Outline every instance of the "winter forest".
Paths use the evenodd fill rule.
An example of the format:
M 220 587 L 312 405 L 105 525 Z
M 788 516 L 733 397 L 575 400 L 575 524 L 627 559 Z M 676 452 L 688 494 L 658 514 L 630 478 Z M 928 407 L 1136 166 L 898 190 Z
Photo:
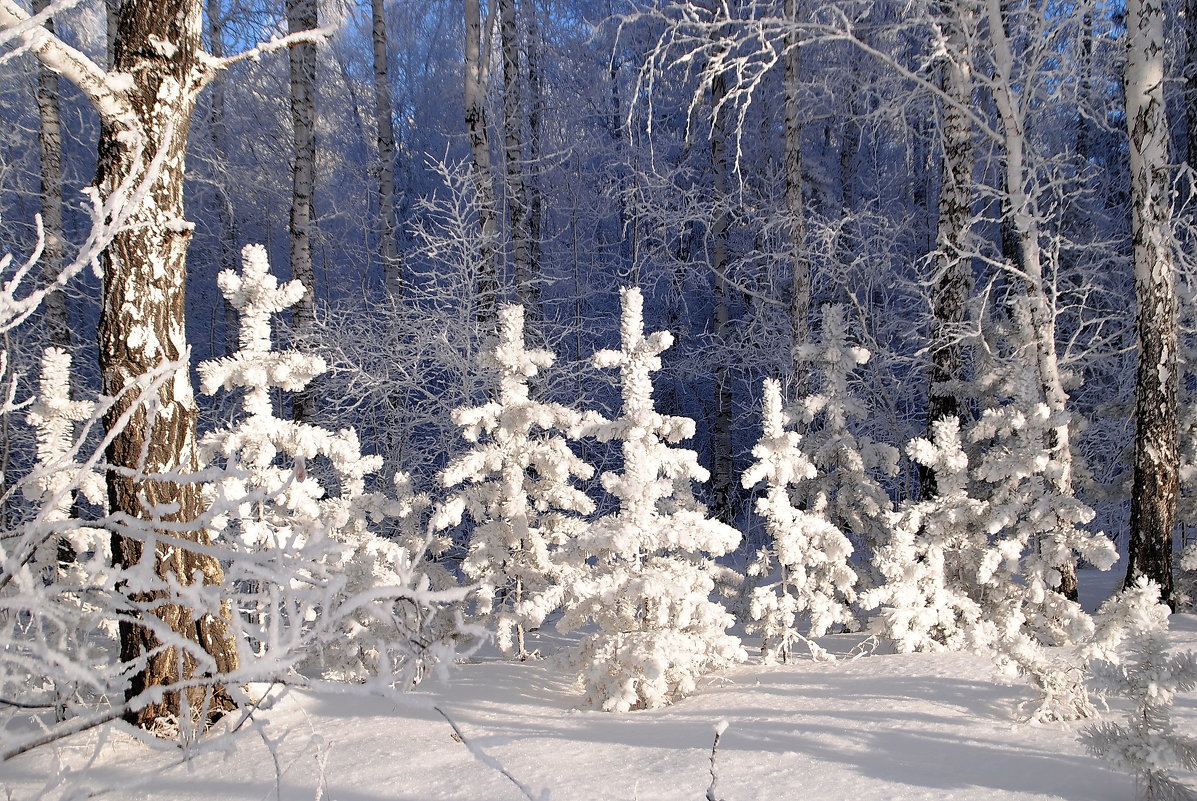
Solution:
M 1195 799 L 1197 785 L 1197 0 L 709 0 L 282 0 L 0 0 L 0 788 L 11 798 L 597 799 Z

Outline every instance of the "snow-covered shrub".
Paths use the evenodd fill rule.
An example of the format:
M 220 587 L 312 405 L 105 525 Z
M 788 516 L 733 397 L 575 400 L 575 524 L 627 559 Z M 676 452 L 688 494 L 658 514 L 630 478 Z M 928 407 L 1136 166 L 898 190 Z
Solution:
M 932 424 L 932 439 L 915 438 L 908 444 L 908 453 L 914 461 L 935 470 L 938 494 L 927 500 L 907 503 L 891 516 L 890 540 L 875 551 L 874 568 L 883 579 L 882 585 L 863 594 L 860 602 L 865 609 L 880 608 L 870 624 L 874 632 L 891 641 L 899 652 L 934 650 L 957 650 L 978 645 L 982 609 L 968 590 L 976 584 L 974 573 L 986 543 L 984 526 L 987 504 L 969 495 L 968 458 L 962 448 L 958 418 L 950 417 Z
M 643 333 L 643 300 L 639 289 L 622 289 L 621 349 L 596 352 L 595 366 L 619 369 L 623 414 L 611 421 L 589 412 L 583 431 L 601 441 L 620 441 L 624 471 L 603 473 L 602 486 L 618 500 L 618 510 L 597 520 L 567 548 L 570 568 L 565 581 L 565 612 L 557 627 L 566 632 L 593 622 L 597 627 L 568 658 L 577 670 L 589 704 L 616 711 L 663 706 L 694 691 L 698 677 L 746 657 L 737 637 L 727 632 L 733 622 L 731 615 L 712 599 L 714 559 L 737 547 L 740 532 L 710 517 L 689 491 L 691 481 L 708 479 L 693 450 L 671 446 L 693 435 L 695 423 L 689 418 L 661 415 L 654 409 L 652 373 L 661 367 L 660 354 L 673 343 L 669 332 Z
M 366 488 L 366 478 L 381 466 L 381 458 L 362 455 L 358 437 L 351 428 L 335 432 L 310 424 L 274 416 L 270 390 L 299 391 L 327 368 L 322 358 L 296 351 L 273 352 L 270 317 L 293 305 L 306 291 L 298 280 L 281 286 L 269 270 L 264 248 L 249 245 L 243 252 L 243 272 L 223 271 L 217 279 L 222 292 L 241 317 L 240 349 L 233 355 L 199 364 L 203 393 L 242 389 L 242 416 L 200 439 L 201 458 L 215 470 L 206 488 L 213 514 L 210 522 L 215 544 L 248 554 L 246 560 L 232 559 L 225 578 L 241 587 L 245 630 L 258 659 L 297 658 L 333 678 L 371 678 L 405 687 L 420 677 L 426 658 L 436 662 L 449 650 L 435 639 L 447 634 L 436 608 L 456 595 L 453 590 L 435 592 L 421 559 L 428 542 L 399 542 L 379 536 L 374 530 L 390 519 L 418 516 L 428 500 L 411 494 L 406 476 L 399 476 L 395 485 L 406 497 L 393 498 Z M 335 481 L 335 495 L 324 485 Z
M 809 617 L 809 636 L 816 637 L 825 634 L 833 625 L 850 623 L 853 619 L 850 605 L 855 599 L 856 574 L 848 564 L 853 548 L 842 532 L 823 516 L 826 502 L 809 511 L 795 507 L 789 491 L 794 484 L 815 478 L 816 468 L 800 447 L 801 435 L 786 428 L 787 416 L 783 410 L 780 383 L 773 379 L 764 381 L 763 432 L 752 452 L 756 460 L 741 477 L 746 489 L 765 481 L 766 493 L 756 501 L 757 511 L 763 516 L 770 539 L 748 571 L 755 575 L 770 576 L 775 567 L 779 572 L 778 581 L 754 588 L 750 603 L 752 620 L 747 630 L 763 635 L 762 649 L 767 659 L 788 661 L 794 641 L 803 639 L 816 655 L 824 653 L 813 643 L 801 635 L 797 626 L 798 616 L 804 613 Z
M 1132 703 L 1123 726 L 1109 721 L 1086 727 L 1079 738 L 1091 753 L 1133 774 L 1141 801 L 1188 801 L 1196 795 L 1171 775 L 1171 769 L 1197 770 L 1197 738 L 1178 734 L 1171 721 L 1171 708 L 1176 693 L 1197 689 L 1197 652 L 1169 654 L 1167 634 L 1168 606 L 1159 603 L 1158 587 L 1141 579 L 1139 585 L 1125 592 L 1119 602 L 1123 608 L 1117 613 L 1124 627 L 1132 624 L 1125 653 L 1094 667 L 1093 671 L 1105 694 L 1120 696 Z
M 526 658 L 525 630 L 539 626 L 558 603 L 561 593 L 550 590 L 556 573 L 551 552 L 580 533 L 585 527 L 583 517 L 594 510 L 593 500 L 571 483 L 574 478 L 589 479 L 595 470 L 571 451 L 565 434 L 580 423 L 580 413 L 559 404 L 540 403 L 530 397 L 529 381 L 555 360 L 550 350 L 527 350 L 524 340 L 524 308 L 510 305 L 499 311 L 499 340 L 483 355 L 482 366 L 498 373 L 499 383 L 496 399 L 481 406 L 458 408 L 453 415 L 473 449 L 451 462 L 441 478 L 447 487 L 460 487 L 438 516 L 438 526 L 459 525 L 464 511 L 474 522 L 462 571 L 477 584 L 478 612 L 494 626 L 500 650 Z
M 814 475 L 799 482 L 790 491 L 797 507 L 805 509 L 825 508 L 821 515 L 855 541 L 867 555 L 885 540 L 889 527 L 888 517 L 893 507 L 887 492 L 877 480 L 876 475 L 894 476 L 898 469 L 898 450 L 892 446 L 853 432 L 849 423 L 867 416 L 867 410 L 851 389 L 851 375 L 858 367 L 868 362 L 870 354 L 867 349 L 853 345 L 849 339 L 842 305 L 828 304 L 824 308 L 819 342 L 799 346 L 795 353 L 799 360 L 810 364 L 818 391 L 800 400 L 797 407 L 797 416 L 805 428 L 803 450 L 817 468 Z

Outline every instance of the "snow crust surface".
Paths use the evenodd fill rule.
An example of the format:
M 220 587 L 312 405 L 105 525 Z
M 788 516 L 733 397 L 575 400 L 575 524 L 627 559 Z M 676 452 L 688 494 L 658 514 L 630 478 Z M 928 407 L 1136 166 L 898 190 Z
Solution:
M 451 686 L 421 689 L 397 703 L 386 699 L 293 691 L 255 715 L 266 737 L 243 729 L 230 753 L 201 753 L 184 762 L 177 747 L 150 749 L 118 724 L 0 764 L 0 790 L 16 800 L 37 797 L 39 789 L 58 783 L 66 769 L 87 771 L 79 787 L 110 789 L 105 798 L 194 800 L 325 799 L 344 801 L 500 801 L 528 797 L 510 780 L 472 755 L 471 746 L 496 762 L 539 799 L 602 801 L 701 800 L 709 783 L 713 727 L 727 721 L 717 753 L 718 793 L 722 801 L 801 799 L 869 801 L 1048 799 L 1120 801 L 1134 797 L 1133 780 L 1085 754 L 1075 735 L 1082 724 L 1029 725 L 1016 722 L 1017 705 L 1029 696 L 1025 686 L 994 683 L 992 663 L 985 657 L 961 653 L 871 655 L 851 660 L 859 635 L 835 635 L 819 642 L 842 657 L 833 663 L 799 660 L 787 665 L 744 664 L 701 680 L 697 694 L 669 708 L 620 714 L 580 709 L 568 673 L 549 661 L 512 662 L 485 655 L 456 669 Z M 1197 615 L 1173 615 L 1169 637 L 1174 647 L 1197 648 Z M 1173 713 L 1178 732 L 1197 732 L 1197 696 L 1178 696 Z M 547 654 L 569 645 L 545 632 L 534 644 Z M 439 706 L 458 726 L 467 743 L 460 742 L 434 706 Z M 1115 706 L 1101 718 L 1117 720 L 1124 711 Z M 265 744 L 274 741 L 278 764 Z M 1179 775 L 1194 787 L 1197 775 Z M 61 785 L 47 796 L 61 797 Z

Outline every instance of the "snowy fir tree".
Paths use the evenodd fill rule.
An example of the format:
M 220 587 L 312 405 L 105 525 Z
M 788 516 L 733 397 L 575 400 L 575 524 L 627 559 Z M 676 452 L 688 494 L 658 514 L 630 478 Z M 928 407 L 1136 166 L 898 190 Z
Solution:
M 817 470 L 800 447 L 801 435 L 786 428 L 788 419 L 783 409 L 780 383 L 773 379 L 765 379 L 762 414 L 763 432 L 752 452 L 756 460 L 744 473 L 741 480 L 746 489 L 765 482 L 765 493 L 755 504 L 764 521 L 770 542 L 760 550 L 748 572 L 761 576 L 772 576 L 778 570 L 777 581 L 754 588 L 750 603 L 751 622 L 747 630 L 763 635 L 762 650 L 767 660 L 789 661 L 793 642 L 803 640 L 817 657 L 826 653 L 799 632 L 798 617 L 805 614 L 809 621 L 809 637 L 823 636 L 835 624 L 847 624 L 854 620 L 850 605 L 855 599 L 856 575 L 848 563 L 853 547 L 841 531 L 823 516 L 824 507 L 806 510 L 795 507 L 789 491 L 796 483 L 814 478 Z
M 460 524 L 464 511 L 473 521 L 463 573 L 477 584 L 478 613 L 493 625 L 501 651 L 526 659 L 525 631 L 539 626 L 560 600 L 560 591 L 552 589 L 557 573 L 552 552 L 584 530 L 584 517 L 595 509 L 592 500 L 571 482 L 576 478 L 589 479 L 595 470 L 572 452 L 565 434 L 581 422 L 581 414 L 562 405 L 538 402 L 530 396 L 529 381 L 555 361 L 551 351 L 526 348 L 524 336 L 524 307 L 508 305 L 499 311 L 499 339 L 482 358 L 482 367 L 499 373 L 497 399 L 480 406 L 456 409 L 453 416 L 465 439 L 476 446 L 452 462 L 441 477 L 445 487 L 461 487 L 437 515 L 438 527 Z
M 1004 632 L 1022 630 L 1044 644 L 1055 645 L 1079 641 L 1088 636 L 1092 625 L 1078 603 L 1062 595 L 1060 565 L 1071 563 L 1079 556 L 1100 569 L 1109 569 L 1118 557 L 1113 542 L 1102 533 L 1092 533 L 1084 527 L 1094 519 L 1094 511 L 1071 494 L 1062 493 L 1054 479 L 1067 468 L 1057 461 L 1052 444 L 1055 430 L 1070 424 L 1068 412 L 1053 413 L 1042 400 L 1034 365 L 1018 356 L 993 365 L 982 381 L 995 396 L 1007 399 L 986 409 L 968 432 L 968 439 L 980 452 L 973 476 L 977 484 L 972 491 L 989 502 L 986 527 L 991 542 L 978 567 L 977 580 L 983 589 L 976 596 L 985 606 L 984 614 Z
M 1131 703 L 1124 725 L 1105 721 L 1082 730 L 1080 740 L 1091 753 L 1132 774 L 1141 801 L 1192 801 L 1197 795 L 1170 774 L 1173 769 L 1197 770 L 1197 738 L 1178 734 L 1170 718 L 1175 694 L 1197 688 L 1197 651 L 1169 654 L 1167 636 L 1169 607 L 1159 603 L 1158 586 L 1141 578 L 1137 586 L 1128 589 L 1121 599 L 1123 624 L 1132 626 L 1123 655 L 1111 654 L 1112 659 L 1095 666 L 1093 670 L 1104 694 L 1122 697 Z
M 582 429 L 600 441 L 620 441 L 624 470 L 601 475 L 602 486 L 618 500 L 618 510 L 601 518 L 571 544 L 566 608 L 557 629 L 567 632 L 593 622 L 597 627 L 570 656 L 591 705 L 614 711 L 659 707 L 692 693 L 700 676 L 746 658 L 738 638 L 728 633 L 733 617 L 712 599 L 714 558 L 732 551 L 741 539 L 738 531 L 710 517 L 689 491 L 690 481 L 706 481 L 709 473 L 699 465 L 694 451 L 672 446 L 694 434 L 693 419 L 658 414 L 653 397 L 652 373 L 661 367 L 660 354 L 672 344 L 672 334 L 663 331 L 644 336 L 643 299 L 639 288 L 622 289 L 621 349 L 600 351 L 592 357 L 595 367 L 619 369 L 623 413 L 612 421 L 591 412 Z
M 891 641 L 899 652 L 938 650 L 956 650 L 976 646 L 982 611 L 969 589 L 976 586 L 975 569 L 986 544 L 984 526 L 987 504 L 969 495 L 968 458 L 962 447 L 958 419 L 950 416 L 932 425 L 932 439 L 917 438 L 908 443 L 909 458 L 935 471 L 938 495 L 923 501 L 907 503 L 891 516 L 892 528 L 888 542 L 876 550 L 872 563 L 884 583 L 862 595 L 861 604 L 865 609 L 880 608 L 871 625 L 875 633 Z
M 411 494 L 406 477 L 400 475 L 395 487 L 408 495 L 397 499 L 366 489 L 366 478 L 381 466 L 380 458 L 362 455 L 357 435 L 352 429 L 331 432 L 315 425 L 274 416 L 270 388 L 299 392 L 327 368 L 322 358 L 294 351 L 273 352 L 271 346 L 271 317 L 293 305 L 306 290 L 298 280 L 280 286 L 270 271 L 264 247 L 246 246 L 240 275 L 228 269 L 218 276 L 219 287 L 241 317 L 240 348 L 234 355 L 199 364 L 203 393 L 242 389 L 242 417 L 204 436 L 199 446 L 206 463 L 221 466 L 206 490 L 216 515 L 210 524 L 222 542 L 259 554 L 261 570 L 228 577 L 261 588 L 248 620 L 259 627 L 251 636 L 261 658 L 273 650 L 300 654 L 331 678 L 361 677 L 408 685 L 422 672 L 425 656 L 435 662 L 439 649 L 425 638 L 438 614 L 421 561 L 423 543 L 404 545 L 373 533 L 385 520 L 418 514 L 427 500 Z M 282 618 L 308 621 L 291 642 L 280 642 L 278 628 Z M 295 579 L 279 587 L 270 568 L 295 571 Z M 324 461 L 323 481 L 314 468 Z M 330 494 L 324 484 L 334 483 L 338 492 Z
M 876 475 L 897 475 L 899 454 L 895 447 L 852 432 L 851 423 L 866 418 L 868 409 L 851 390 L 851 373 L 870 359 L 869 350 L 850 343 L 843 307 L 837 304 L 824 305 L 819 342 L 799 346 L 795 353 L 797 360 L 808 363 L 816 378 L 817 392 L 799 400 L 796 414 L 805 427 L 803 449 L 815 466 L 817 475 L 797 483 L 791 492 L 797 506 L 804 509 L 825 509 L 821 514 L 856 543 L 858 552 L 869 553 L 885 540 L 892 503 L 884 487 L 877 480 Z

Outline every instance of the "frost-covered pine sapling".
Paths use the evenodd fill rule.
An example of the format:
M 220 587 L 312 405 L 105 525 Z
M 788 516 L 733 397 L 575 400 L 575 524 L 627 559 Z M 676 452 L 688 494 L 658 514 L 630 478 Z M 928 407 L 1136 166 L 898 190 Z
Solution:
M 867 417 L 867 409 L 851 390 L 851 374 L 870 359 L 870 351 L 849 342 L 843 307 L 837 304 L 824 305 L 820 340 L 816 343 L 801 345 L 796 351 L 797 360 L 809 363 L 816 377 L 817 392 L 800 400 L 797 409 L 799 420 L 807 426 L 802 448 L 816 467 L 816 475 L 797 484 L 791 492 L 797 506 L 805 509 L 826 508 L 823 516 L 870 553 L 885 540 L 889 529 L 888 517 L 893 508 L 890 498 L 875 476 L 895 476 L 898 469 L 898 449 L 853 432 L 850 423 Z M 878 577 L 863 577 L 866 583 Z
M 915 438 L 907 447 L 911 459 L 934 470 L 939 492 L 935 497 L 919 502 L 909 502 L 893 515 L 890 541 L 875 552 L 874 567 L 884 580 L 880 586 L 861 595 L 864 609 L 881 608 L 871 623 L 874 632 L 891 641 L 899 652 L 959 650 L 976 645 L 982 609 L 968 592 L 975 584 L 966 566 L 974 565 L 985 547 L 984 521 L 987 505 L 968 494 L 968 459 L 962 448 L 958 418 L 949 417 L 932 424 L 932 439 Z
M 756 501 L 756 509 L 763 516 L 770 539 L 748 571 L 756 575 L 770 575 L 775 567 L 779 572 L 778 581 L 755 588 L 749 605 L 753 620 L 747 630 L 763 635 L 762 649 L 767 660 L 788 661 L 794 641 L 803 640 L 817 658 L 825 652 L 798 631 L 798 617 L 804 613 L 809 619 L 809 637 L 823 636 L 833 625 L 849 623 L 854 619 L 849 605 L 855 600 L 856 575 L 848 563 L 853 549 L 843 532 L 821 515 L 823 509 L 804 510 L 794 507 L 789 489 L 798 482 L 814 478 L 816 469 L 799 446 L 801 435 L 786 428 L 787 416 L 783 410 L 780 383 L 773 379 L 764 380 L 763 433 L 752 451 L 756 460 L 741 477 L 746 489 L 765 481 L 765 494 Z
M 381 458 L 362 455 L 358 437 L 351 428 L 336 433 L 311 424 L 275 417 L 269 396 L 271 387 L 297 392 L 327 368 L 322 358 L 296 351 L 272 352 L 270 317 L 294 304 L 305 290 L 298 280 L 280 286 L 270 271 L 264 247 L 248 245 L 243 251 L 243 273 L 226 270 L 217 277 L 221 291 L 241 316 L 240 350 L 231 356 L 199 364 L 203 393 L 242 388 L 242 417 L 202 438 L 201 451 L 206 463 L 223 460 L 223 467 L 206 489 L 215 514 L 211 523 L 220 543 L 252 555 L 231 565 L 228 580 L 249 588 L 247 626 L 260 663 L 274 658 L 282 668 L 310 663 L 330 678 L 366 678 L 397 686 L 409 685 L 418 678 L 427 662 L 439 660 L 448 646 L 425 640 L 437 607 L 454 594 L 434 592 L 421 568 L 419 551 L 376 535 L 372 529 L 387 519 L 417 513 L 426 500 L 414 497 L 395 499 L 367 490 L 364 479 L 380 467 Z M 323 459 L 340 492 L 330 496 L 313 468 Z
M 1121 696 L 1131 702 L 1124 725 L 1106 722 L 1086 727 L 1081 734 L 1080 739 L 1089 752 L 1134 775 L 1140 801 L 1192 801 L 1197 795 L 1170 774 L 1172 769 L 1197 770 L 1197 739 L 1177 733 L 1171 721 L 1171 710 L 1175 694 L 1197 688 L 1197 651 L 1169 654 L 1167 632 L 1168 607 L 1158 602 L 1158 587 L 1143 580 L 1140 585 L 1125 592 L 1124 603 L 1135 603 L 1141 608 L 1136 616 L 1146 622 L 1130 635 L 1126 654 L 1118 663 L 1106 662 L 1095 667 L 1093 671 L 1105 694 Z
M 478 585 L 478 613 L 493 624 L 501 651 L 526 659 L 525 631 L 539 626 L 560 601 L 560 591 L 553 588 L 556 571 L 551 552 L 584 529 L 583 517 L 594 510 L 592 499 L 572 484 L 574 478 L 589 479 L 595 470 L 571 451 L 565 434 L 580 423 L 580 413 L 561 405 L 540 402 L 530 397 L 529 380 L 555 361 L 552 352 L 524 346 L 524 307 L 508 305 L 499 311 L 499 339 L 482 358 L 483 366 L 499 373 L 498 398 L 481 406 L 456 409 L 453 418 L 463 429 L 463 437 L 476 445 L 448 466 L 441 479 L 446 487 L 461 487 L 438 516 L 438 526 L 457 525 L 465 511 L 474 522 L 462 571 Z
M 726 609 L 712 600 L 714 557 L 729 553 L 740 541 L 740 532 L 708 516 L 687 491 L 691 482 L 709 478 L 693 451 L 671 445 L 694 435 L 694 421 L 688 418 L 662 415 L 654 409 L 652 373 L 661 367 L 660 354 L 673 343 L 669 332 L 643 333 L 643 298 L 638 288 L 622 289 L 621 349 L 599 351 L 592 359 L 597 368 L 619 368 L 623 413 L 613 421 L 588 413 L 583 431 L 601 441 L 620 441 L 624 470 L 601 475 L 602 484 L 618 501 L 617 511 L 596 521 L 569 546 L 570 566 L 565 612 L 557 627 L 566 632 L 593 622 L 597 627 L 571 656 L 590 704 L 612 712 L 664 706 L 694 691 L 699 676 L 746 658 L 738 638 L 727 632 L 734 621 Z

